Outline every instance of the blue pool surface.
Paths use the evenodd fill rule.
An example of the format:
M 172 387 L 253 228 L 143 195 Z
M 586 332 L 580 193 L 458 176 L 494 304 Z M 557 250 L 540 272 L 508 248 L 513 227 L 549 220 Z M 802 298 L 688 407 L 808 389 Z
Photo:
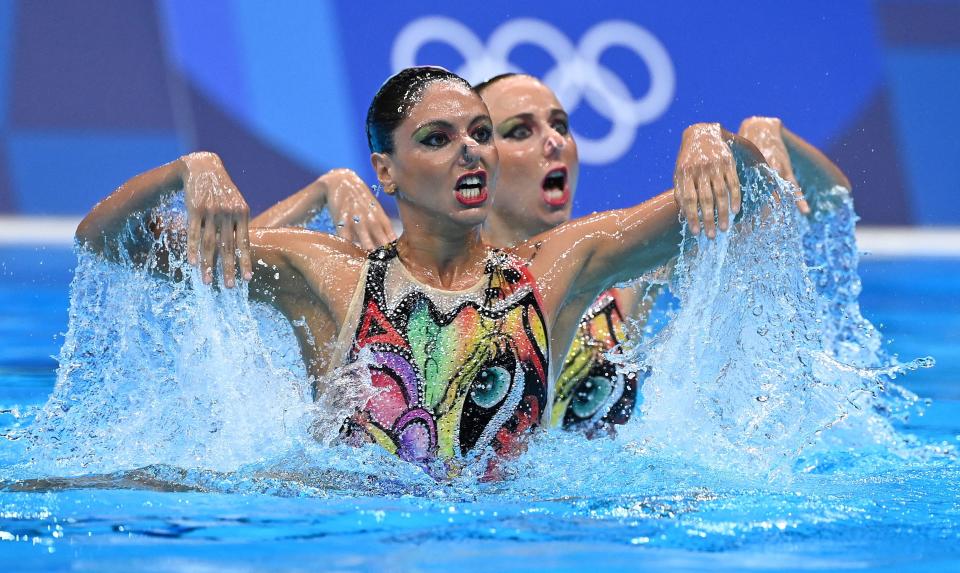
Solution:
M 159 491 L 148 482 L 141 488 L 104 480 L 86 487 L 49 485 L 30 492 L 0 489 L 0 571 L 254 571 L 475 571 L 551 570 L 564 571 L 634 570 L 719 571 L 811 570 L 960 571 L 960 465 L 949 455 L 901 462 L 844 451 L 833 464 L 784 484 L 718 480 L 712 475 L 694 473 L 667 479 L 651 464 L 648 479 L 633 477 L 629 488 L 596 487 L 596 493 L 564 483 L 526 487 L 494 484 L 463 495 L 442 485 L 408 491 L 401 488 L 370 493 L 291 487 L 270 493 L 240 488 L 209 488 L 205 491 Z M 868 256 L 861 264 L 863 314 L 883 331 L 888 350 L 905 359 L 932 355 L 937 366 L 912 372 L 896 380 L 930 402 L 923 416 L 912 416 L 902 429 L 929 444 L 960 446 L 960 259 L 874 259 Z M 0 432 L 8 432 L 17 422 L 17 412 L 43 404 L 54 386 L 57 354 L 67 327 L 68 287 L 76 257 L 67 248 L 0 248 L 0 411 Z M 597 456 L 582 460 L 586 471 L 561 471 L 563 481 L 603 475 L 610 440 L 597 441 Z M 18 461 L 16 445 L 0 440 L 0 469 Z M 309 474 L 292 481 L 310 486 Z M 603 478 L 616 483 L 616 473 Z

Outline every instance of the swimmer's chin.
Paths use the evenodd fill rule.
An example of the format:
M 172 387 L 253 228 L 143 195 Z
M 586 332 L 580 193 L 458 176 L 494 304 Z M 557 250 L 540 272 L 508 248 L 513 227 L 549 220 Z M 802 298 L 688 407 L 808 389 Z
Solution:
M 465 208 L 461 207 L 450 214 L 450 219 L 459 224 L 465 226 L 475 226 L 482 225 L 486 220 L 489 213 L 489 203 L 475 207 Z
M 569 221 L 571 217 L 572 207 L 572 203 L 568 203 L 565 207 L 559 209 L 546 206 L 541 209 L 540 218 L 547 228 L 552 228 L 565 223 Z

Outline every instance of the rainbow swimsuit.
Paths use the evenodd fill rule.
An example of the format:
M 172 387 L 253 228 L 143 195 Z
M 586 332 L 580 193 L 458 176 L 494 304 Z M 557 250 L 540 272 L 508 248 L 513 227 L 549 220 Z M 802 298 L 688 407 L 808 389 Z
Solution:
M 623 315 L 619 306 L 615 289 L 610 289 L 601 294 L 581 320 L 579 328 L 564 363 L 562 371 L 557 381 L 556 393 L 552 407 L 552 420 L 554 425 L 561 425 L 565 429 L 581 429 L 589 431 L 604 426 L 624 424 L 629 420 L 636 403 L 639 383 L 636 374 L 618 373 L 615 365 L 606 358 L 607 352 L 622 353 L 621 345 L 626 339 L 623 322 Z
M 438 459 L 448 472 L 466 458 L 490 448 L 501 455 L 513 453 L 526 430 L 539 424 L 547 403 L 548 365 L 548 339 L 539 295 L 532 276 L 519 259 L 500 250 L 489 251 L 484 276 L 473 288 L 461 291 L 444 291 L 422 284 L 411 275 L 398 259 L 395 242 L 373 251 L 368 257 L 359 308 L 357 326 L 346 362 L 365 360 L 370 364 L 371 381 L 377 393 L 345 424 L 343 434 L 351 442 L 375 442 L 405 460 L 436 469 Z

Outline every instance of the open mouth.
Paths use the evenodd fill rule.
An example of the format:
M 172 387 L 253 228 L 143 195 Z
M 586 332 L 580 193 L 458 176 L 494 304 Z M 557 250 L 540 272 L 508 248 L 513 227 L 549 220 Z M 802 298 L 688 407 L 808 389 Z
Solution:
M 550 206 L 559 207 L 565 206 L 569 202 L 568 174 L 566 166 L 550 170 L 542 181 L 542 195 L 545 202 Z
M 455 187 L 455 194 L 458 201 L 465 206 L 475 206 L 483 203 L 487 200 L 486 172 L 482 170 L 466 173 L 459 178 Z

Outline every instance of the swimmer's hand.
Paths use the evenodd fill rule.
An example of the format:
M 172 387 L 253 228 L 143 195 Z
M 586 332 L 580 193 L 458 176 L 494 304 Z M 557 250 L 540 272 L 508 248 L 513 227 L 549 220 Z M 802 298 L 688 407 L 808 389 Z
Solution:
M 760 151 L 769 165 L 784 179 L 793 184 L 797 190 L 797 208 L 805 215 L 809 214 L 811 210 L 804 196 L 795 174 L 790 156 L 784 139 L 782 122 L 779 118 L 765 117 L 751 117 L 744 120 L 741 124 L 738 134 L 752 142 Z
M 367 250 L 371 250 L 396 239 L 390 220 L 365 183 L 350 169 L 333 169 L 302 189 L 271 207 L 251 221 L 251 228 L 304 227 L 326 208 L 336 228 L 336 234 Z
M 352 242 L 369 251 L 397 239 L 390 220 L 377 200 L 362 179 L 350 169 L 334 169 L 320 177 L 316 182 L 339 236 Z
M 734 157 L 722 127 L 715 123 L 693 124 L 684 131 L 674 174 L 674 198 L 681 212 L 688 222 L 692 233 L 699 234 L 701 227 L 700 215 L 702 214 L 702 227 L 710 239 L 715 237 L 715 214 L 722 232 L 729 229 L 729 212 L 739 214 L 741 206 L 741 190 Z
M 216 154 L 205 152 L 188 154 L 181 158 L 187 170 L 184 180 L 184 194 L 188 215 L 187 256 L 189 264 L 200 267 L 205 285 L 213 282 L 215 259 L 219 258 L 222 268 L 225 286 L 229 288 L 234 286 L 237 273 L 237 256 L 240 260 L 240 271 L 244 280 L 251 280 L 252 273 L 248 227 L 249 221 L 249 207 Z

